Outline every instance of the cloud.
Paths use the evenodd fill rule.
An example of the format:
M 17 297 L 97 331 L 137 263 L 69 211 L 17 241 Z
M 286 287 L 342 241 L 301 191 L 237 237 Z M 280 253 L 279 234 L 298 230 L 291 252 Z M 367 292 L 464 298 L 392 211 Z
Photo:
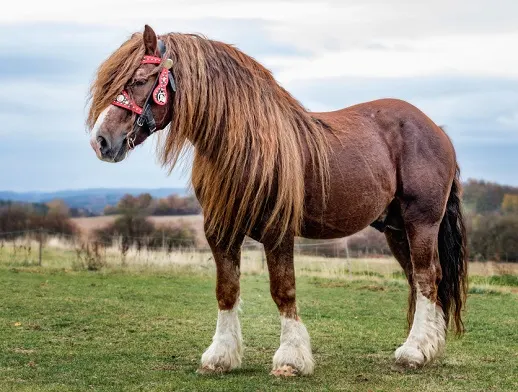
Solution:
M 508 165 L 518 166 L 513 152 L 518 146 L 518 56 L 514 49 L 518 36 L 518 3 L 513 0 L 472 0 L 420 2 L 372 0 L 296 0 L 284 1 L 132 0 L 92 1 L 66 4 L 52 0 L 43 3 L 35 1 L 11 3 L 9 12 L 0 13 L 0 137 L 0 166 L 13 168 L 0 174 L 1 187 L 21 190 L 103 186 L 182 186 L 189 180 L 175 171 L 170 179 L 156 163 L 153 143 L 148 143 L 120 165 L 110 165 L 96 160 L 84 131 L 85 103 L 88 85 L 100 63 L 135 31 L 141 31 L 145 22 L 151 24 L 158 33 L 174 32 L 197 33 L 235 45 L 273 71 L 278 81 L 311 111 L 327 111 L 382 97 L 398 97 L 415 104 L 439 124 L 445 125 L 456 146 L 464 175 L 518 184 Z
M 282 56 L 267 58 L 266 61 L 278 70 L 278 77 L 281 82 L 309 79 L 346 76 L 365 77 L 372 76 L 388 78 L 399 77 L 411 77 L 447 74 L 459 76 L 504 77 L 518 78 L 518 55 L 511 49 L 518 40 L 518 33 L 488 36 L 477 35 L 463 36 L 445 36 L 422 39 L 379 39 L 374 46 L 372 42 L 360 47 L 344 50 L 330 51 L 314 56 L 302 58 L 283 58 Z

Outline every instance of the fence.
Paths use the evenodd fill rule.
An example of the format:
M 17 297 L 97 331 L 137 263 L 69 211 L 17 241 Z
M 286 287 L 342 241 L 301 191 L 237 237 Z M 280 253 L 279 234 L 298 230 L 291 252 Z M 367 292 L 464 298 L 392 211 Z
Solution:
M 45 230 L 26 230 L 13 232 L 0 232 L 0 262 L 16 265 L 28 265 L 81 268 L 96 270 L 106 266 L 132 266 L 151 267 L 192 266 L 203 269 L 213 269 L 214 265 L 210 248 L 206 245 L 193 244 L 193 239 L 177 238 L 162 235 L 161 241 L 150 241 L 150 237 L 113 237 L 108 240 L 93 239 Z M 379 271 L 381 266 L 382 271 L 392 273 L 398 265 L 391 259 L 383 255 L 370 256 L 370 265 L 365 263 L 365 254 L 348 248 L 347 239 L 308 242 L 298 238 L 293 249 L 299 271 L 323 275 L 352 274 L 361 271 Z M 264 272 L 266 268 L 266 260 L 262 244 L 247 238 L 242 247 L 242 271 L 247 272 Z M 167 245 L 172 243 L 176 244 L 173 248 Z M 134 244 L 128 247 L 125 243 Z
M 178 246 L 171 250 L 166 247 L 144 248 L 131 247 L 125 252 L 121 252 L 121 238 L 113 238 L 111 242 L 92 241 L 84 238 L 43 230 L 28 230 L 13 232 L 0 232 L 0 265 L 12 268 L 22 267 L 46 267 L 62 269 L 87 270 L 99 270 L 105 267 L 112 268 L 136 268 L 140 270 L 157 269 L 171 270 L 184 268 L 215 274 L 215 265 L 211 251 L 207 246 Z M 363 255 L 347 249 L 347 239 L 307 243 L 299 239 L 295 246 L 295 267 L 298 275 L 352 279 L 360 278 L 364 279 L 393 278 L 404 279 L 404 275 L 398 263 L 391 257 L 356 257 Z M 243 273 L 262 274 L 266 272 L 266 261 L 262 245 L 252 240 L 248 240 L 242 245 L 241 260 L 241 269 Z M 518 263 L 490 262 L 473 262 L 469 263 L 470 276 L 517 275 L 518 271 Z

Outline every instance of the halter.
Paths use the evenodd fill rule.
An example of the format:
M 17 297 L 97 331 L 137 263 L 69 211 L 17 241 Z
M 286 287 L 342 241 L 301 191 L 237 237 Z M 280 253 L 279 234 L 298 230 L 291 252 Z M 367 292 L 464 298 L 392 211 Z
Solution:
M 172 74 L 170 70 L 173 64 L 172 59 L 166 59 L 162 68 L 142 107 L 138 106 L 136 103 L 124 89 L 111 104 L 131 111 L 137 115 L 134 122 L 132 131 L 128 135 L 127 139 L 129 148 L 133 149 L 139 130 L 147 130 L 147 137 L 157 131 L 155 119 L 151 110 L 152 101 L 161 106 L 165 105 L 168 101 L 167 85 L 169 84 L 174 94 L 176 91 L 176 85 Z M 161 64 L 166 50 L 165 45 L 162 40 L 158 40 L 158 47 L 161 57 L 151 56 L 144 56 L 140 64 Z

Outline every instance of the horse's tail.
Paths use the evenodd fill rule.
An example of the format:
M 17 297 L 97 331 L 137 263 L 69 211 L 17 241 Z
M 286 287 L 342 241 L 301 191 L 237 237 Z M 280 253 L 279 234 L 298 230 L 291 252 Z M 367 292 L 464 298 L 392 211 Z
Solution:
M 453 318 L 456 333 L 460 335 L 464 332 L 464 326 L 461 313 L 465 304 L 467 289 L 467 265 L 466 232 L 461 209 L 461 184 L 459 178 L 459 169 L 457 165 L 455 177 L 452 184 L 450 194 L 447 202 L 446 211 L 440 226 L 438 242 L 439 257 L 442 270 L 442 279 L 439 284 L 438 291 L 438 297 L 443 309 L 446 319 L 447 326 L 451 318 Z

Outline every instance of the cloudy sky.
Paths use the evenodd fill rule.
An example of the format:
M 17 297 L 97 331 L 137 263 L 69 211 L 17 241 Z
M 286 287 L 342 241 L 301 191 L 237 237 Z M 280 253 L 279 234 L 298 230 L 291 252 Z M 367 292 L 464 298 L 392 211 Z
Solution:
M 457 150 L 463 178 L 477 178 L 518 185 L 518 2 L 514 0 L 354 0 L 316 1 L 226 0 L 212 1 L 112 0 L 76 2 L 38 1 L 11 2 L 0 15 L 0 190 L 32 191 L 102 187 L 172 187 L 186 185 L 189 176 L 176 169 L 170 176 L 157 163 L 154 153 L 155 142 L 150 140 L 119 165 L 99 162 L 90 147 L 84 124 L 87 89 L 98 65 L 133 32 L 142 30 L 146 22 L 159 33 L 174 32 L 201 33 L 211 38 L 234 44 L 273 71 L 278 81 L 311 111 L 333 110 L 364 101 L 386 97 L 404 98 L 421 109 L 440 125 L 445 125 Z

